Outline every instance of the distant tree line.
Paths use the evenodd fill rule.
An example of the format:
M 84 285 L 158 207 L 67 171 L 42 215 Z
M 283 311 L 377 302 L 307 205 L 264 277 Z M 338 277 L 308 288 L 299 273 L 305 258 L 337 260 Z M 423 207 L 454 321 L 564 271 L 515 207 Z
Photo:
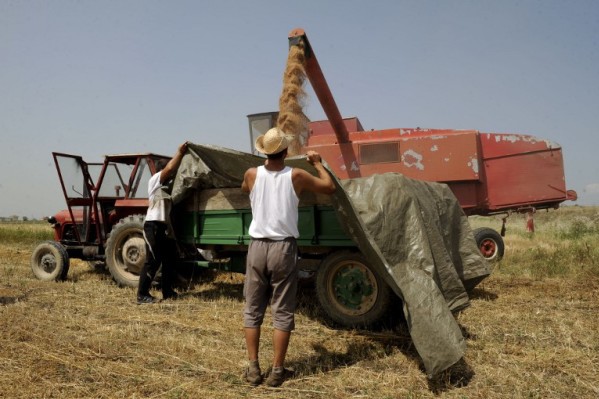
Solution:
M 30 218 L 26 216 L 10 215 L 12 216 L 0 216 L 0 222 L 17 222 L 21 221 L 23 222 L 34 221 L 38 221 L 41 219 Z M 48 218 L 46 217 L 42 219 L 40 220 L 45 220 Z

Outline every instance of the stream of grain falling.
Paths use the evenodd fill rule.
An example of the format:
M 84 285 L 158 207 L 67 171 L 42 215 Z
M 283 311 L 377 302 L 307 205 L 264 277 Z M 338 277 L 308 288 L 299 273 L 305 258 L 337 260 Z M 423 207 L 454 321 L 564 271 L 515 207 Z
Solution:
M 279 115 L 277 121 L 277 127 L 287 134 L 293 136 L 294 138 L 288 149 L 288 155 L 292 156 L 300 154 L 303 144 L 306 142 L 308 133 L 308 119 L 303 112 L 303 108 L 305 104 L 306 94 L 304 89 L 305 75 L 304 63 L 305 59 L 303 46 L 295 45 L 290 48 L 283 79 L 283 89 L 279 101 Z

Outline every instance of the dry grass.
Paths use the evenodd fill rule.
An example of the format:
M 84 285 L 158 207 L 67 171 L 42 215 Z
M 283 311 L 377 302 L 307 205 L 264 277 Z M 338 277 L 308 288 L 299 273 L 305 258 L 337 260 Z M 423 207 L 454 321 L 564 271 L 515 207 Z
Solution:
M 570 209 L 537 216 L 537 234 L 528 238 L 515 217 L 508 228 L 506 259 L 496 267 L 492 276 L 473 292 L 471 307 L 457 317 L 469 341 L 465 359 L 452 371 L 434 381 L 428 381 L 404 327 L 376 332 L 338 330 L 326 325 L 309 289 L 304 290 L 288 357 L 288 365 L 296 370 L 296 376 L 277 389 L 247 386 L 239 376 L 245 363 L 245 349 L 241 326 L 241 277 L 224 273 L 186 292 L 181 300 L 150 306 L 135 306 L 133 289 L 118 288 L 107 275 L 82 262 L 73 261 L 66 283 L 45 283 L 34 279 L 29 269 L 29 258 L 33 245 L 32 235 L 0 244 L 0 397 L 13 398 L 324 398 L 596 398 L 599 394 L 599 335 L 598 331 L 599 287 L 595 247 L 584 250 L 584 242 L 596 243 L 599 233 L 593 231 L 597 209 Z M 263 331 L 262 358 L 263 368 L 272 356 L 270 318 Z M 570 259 L 571 263 L 556 271 L 542 265 L 547 262 L 538 257 L 553 257 L 555 262 Z M 574 227 L 576 218 L 587 218 L 586 230 Z M 570 255 L 560 258 L 556 253 L 572 251 Z

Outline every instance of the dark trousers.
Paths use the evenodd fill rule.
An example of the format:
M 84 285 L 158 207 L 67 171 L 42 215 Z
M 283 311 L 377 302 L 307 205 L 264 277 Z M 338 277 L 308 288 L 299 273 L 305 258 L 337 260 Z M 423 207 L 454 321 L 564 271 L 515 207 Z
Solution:
M 146 221 L 144 224 L 144 233 L 146 244 L 146 259 L 140 275 L 138 289 L 138 296 L 149 295 L 149 291 L 153 280 L 159 268 L 162 264 L 162 277 L 161 284 L 163 296 L 170 295 L 173 291 L 173 265 L 169 263 L 174 259 L 175 249 L 175 242 L 166 236 L 167 226 L 165 223 L 154 221 Z

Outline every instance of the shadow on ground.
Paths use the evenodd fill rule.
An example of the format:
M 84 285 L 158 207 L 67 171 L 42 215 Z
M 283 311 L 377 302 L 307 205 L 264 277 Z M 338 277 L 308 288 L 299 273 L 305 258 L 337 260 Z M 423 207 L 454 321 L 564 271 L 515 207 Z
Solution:
M 478 299 L 486 301 L 495 301 L 498 297 L 499 296 L 495 293 L 490 291 L 488 291 L 483 288 L 474 288 L 470 293 L 469 291 L 469 296 L 471 300 L 475 300 Z
M 0 287 L 0 305 L 4 306 L 14 304 L 25 300 L 31 291 L 23 292 L 17 289 L 9 287 Z

